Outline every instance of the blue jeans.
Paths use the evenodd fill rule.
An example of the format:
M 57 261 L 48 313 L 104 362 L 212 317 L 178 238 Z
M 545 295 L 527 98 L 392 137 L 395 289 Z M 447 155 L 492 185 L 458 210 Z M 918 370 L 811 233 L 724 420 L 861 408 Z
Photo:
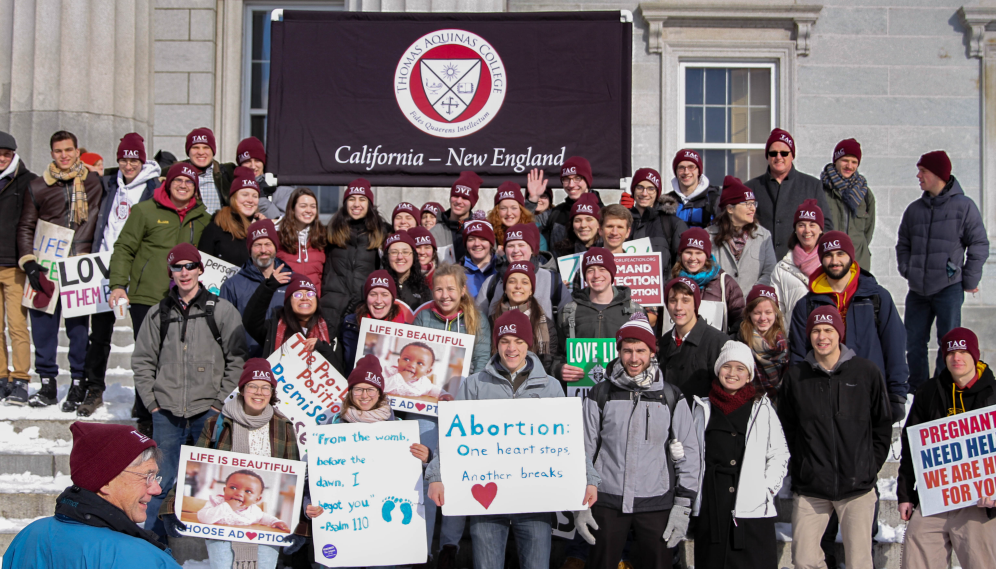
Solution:
M 909 393 L 911 394 L 930 377 L 928 352 L 931 327 L 936 317 L 937 343 L 939 348 L 941 338 L 951 330 L 961 325 L 961 309 L 964 299 L 964 291 L 961 283 L 956 283 L 930 296 L 923 296 L 910 290 L 906 296 L 905 314 L 905 326 L 907 338 L 907 361 L 909 369 Z M 945 363 L 939 350 L 934 375 L 945 369 Z
M 57 354 L 59 339 L 59 327 L 61 316 L 61 299 L 54 313 L 50 315 L 38 310 L 30 309 L 32 341 L 35 347 L 35 369 L 40 377 L 57 377 L 59 373 Z M 83 379 L 84 374 L 88 341 L 89 316 L 65 318 L 66 331 L 69 341 L 69 359 L 72 379 Z
M 154 531 L 164 543 L 166 534 L 163 522 L 158 519 L 158 512 L 166 495 L 176 482 L 181 445 L 193 445 L 203 429 L 205 421 L 219 412 L 211 410 L 189 418 L 179 417 L 165 410 L 161 409 L 152 414 L 153 424 L 153 437 L 163 455 L 159 465 L 160 469 L 162 493 L 152 498 L 148 504 L 145 529 Z
M 232 548 L 232 542 L 228 541 L 206 539 L 205 542 L 209 557 L 211 569 L 231 569 L 234 561 L 234 554 Z M 280 548 L 266 545 L 257 545 L 258 569 L 274 569 L 277 563 Z
M 505 554 L 509 528 L 514 532 L 520 569 L 549 569 L 551 549 L 551 513 L 541 513 L 481 516 L 471 516 L 467 518 L 469 523 L 473 549 L 473 569 L 503 569 L 505 565 Z
M 423 416 L 409 413 L 406 418 L 415 420 L 419 423 L 420 433 L 420 443 L 428 447 L 435 457 L 438 453 L 438 442 L 439 434 L 437 418 L 432 416 Z M 440 531 L 440 548 L 446 545 L 451 545 L 458 547 L 463 534 L 466 518 L 462 516 L 444 516 Z M 435 526 L 437 507 L 433 501 L 428 498 L 428 483 L 423 481 L 423 500 L 425 507 L 427 538 L 428 545 L 427 549 L 431 558 L 432 550 L 432 542 Z

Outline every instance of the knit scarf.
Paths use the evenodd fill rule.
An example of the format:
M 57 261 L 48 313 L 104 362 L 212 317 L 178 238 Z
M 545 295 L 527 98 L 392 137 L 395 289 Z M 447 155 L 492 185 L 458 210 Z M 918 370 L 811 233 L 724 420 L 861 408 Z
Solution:
M 390 401 L 386 399 L 379 405 L 367 412 L 351 406 L 344 411 L 342 417 L 343 421 L 349 423 L 372 423 L 389 420 L 392 414 Z
M 811 276 L 810 283 L 810 290 L 815 294 L 820 294 L 830 296 L 846 324 L 847 313 L 849 306 L 858 287 L 858 282 L 860 274 L 860 270 L 857 263 L 852 263 L 849 273 L 849 281 L 843 292 L 838 293 L 830 286 L 828 277 L 821 266 L 815 274 Z
M 733 394 L 729 394 L 722 388 L 717 380 L 712 382 L 709 397 L 709 402 L 720 410 L 724 415 L 728 415 L 740 408 L 744 404 L 752 400 L 755 394 L 755 389 L 753 385 L 749 383 Z
M 707 271 L 702 271 L 692 274 L 683 269 L 678 275 L 691 279 L 698 285 L 701 290 L 704 290 L 707 285 L 719 275 L 720 267 L 716 257 L 711 255 L 712 265 L 711 269 Z
M 246 413 L 243 406 L 242 395 L 227 401 L 223 408 L 223 414 L 232 421 L 232 452 L 248 454 L 250 451 L 249 432 L 267 426 L 273 417 L 274 409 L 269 404 L 260 415 L 252 416 Z M 234 557 L 233 569 L 257 569 L 258 559 L 258 545 L 236 542 L 232 542 Z
M 90 172 L 82 161 L 78 160 L 67 170 L 62 172 L 53 161 L 44 172 L 43 177 L 46 184 L 53 187 L 58 181 L 67 182 L 72 181 L 72 190 L 70 195 L 69 224 L 77 226 L 86 222 L 88 218 L 88 204 L 84 185 L 84 181 Z
M 537 324 L 534 329 L 534 339 L 533 346 L 530 351 L 537 355 L 545 355 L 550 353 L 550 337 L 545 314 L 541 313 Z M 499 307 L 495 315 L 495 320 L 503 314 L 512 310 L 517 310 L 531 318 L 531 310 L 528 303 L 512 306 L 506 302 L 502 302 Z
M 773 346 L 768 342 L 764 336 L 754 328 L 750 344 L 756 360 L 760 365 L 759 381 L 766 391 L 772 391 L 778 387 L 782 373 L 788 363 L 789 357 L 788 344 L 784 334 L 779 331 Z
M 808 278 L 812 278 L 813 273 L 821 266 L 818 254 L 818 247 L 814 246 L 811 252 L 807 253 L 800 245 L 796 245 L 792 251 L 793 264 L 801 270 Z
M 330 343 L 330 339 L 327 325 L 323 318 L 319 318 L 317 324 L 307 331 L 306 337 L 310 339 L 315 338 L 326 343 Z M 287 325 L 284 318 L 279 318 L 278 323 L 274 346 L 274 349 L 278 349 L 283 345 L 285 337 L 287 333 Z
M 657 374 L 659 367 L 656 356 L 652 356 L 648 368 L 641 373 L 634 377 L 630 376 L 626 373 L 625 368 L 620 361 L 613 369 L 609 379 L 614 384 L 621 388 L 633 391 L 644 391 L 650 388 Z
M 838 195 L 847 206 L 852 215 L 856 213 L 857 209 L 864 199 L 868 191 L 866 179 L 861 175 L 856 172 L 849 178 L 843 178 L 836 169 L 833 163 L 829 163 L 825 167 L 820 177 L 822 183 L 826 186 L 832 187 L 834 192 Z

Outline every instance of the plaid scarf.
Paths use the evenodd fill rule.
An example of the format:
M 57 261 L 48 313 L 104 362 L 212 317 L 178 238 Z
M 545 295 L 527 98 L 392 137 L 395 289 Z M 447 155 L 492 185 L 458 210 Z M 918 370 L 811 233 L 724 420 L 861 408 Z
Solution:
M 69 169 L 64 171 L 59 169 L 53 161 L 43 174 L 44 182 L 51 187 L 59 181 L 66 182 L 73 181 L 72 188 L 70 195 L 69 224 L 78 226 L 88 220 L 88 205 L 84 182 L 90 172 L 82 161 L 78 160 Z
M 321 342 L 330 343 L 329 331 L 325 319 L 319 318 L 317 324 L 307 331 L 306 338 L 318 338 Z M 278 322 L 274 346 L 272 347 L 278 351 L 282 345 L 287 334 L 287 325 L 284 318 L 280 318 Z
M 856 213 L 858 207 L 864 199 L 868 191 L 866 179 L 861 175 L 855 172 L 850 178 L 846 179 L 840 176 L 833 163 L 830 163 L 826 165 L 821 174 L 820 179 L 824 186 L 830 186 L 833 190 L 847 206 L 852 215 Z
M 762 387 L 770 394 L 776 390 L 780 383 L 781 376 L 789 361 L 789 349 L 784 333 L 778 332 L 774 345 L 769 344 L 764 336 L 754 329 L 750 343 L 756 361 L 760 364 L 758 368 L 758 378 Z
M 745 248 L 747 240 L 747 235 L 746 231 L 742 231 L 740 235 L 733 236 L 729 241 L 731 251 L 738 262 Z

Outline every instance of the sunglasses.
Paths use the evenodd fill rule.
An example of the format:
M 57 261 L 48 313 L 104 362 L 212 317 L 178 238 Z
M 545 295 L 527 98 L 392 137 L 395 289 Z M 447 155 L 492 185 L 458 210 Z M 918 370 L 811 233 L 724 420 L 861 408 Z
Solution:
M 195 262 L 190 262 L 185 264 L 176 264 L 170 265 L 170 270 L 173 272 L 179 272 L 185 269 L 189 271 L 193 271 L 194 269 L 199 268 L 199 264 Z
M 306 296 L 310 299 L 315 297 L 316 293 L 313 291 L 297 291 L 292 294 L 293 298 L 300 300 Z
M 782 157 L 787 157 L 792 153 L 789 151 L 768 151 L 767 154 L 770 157 L 775 157 L 780 155 Z

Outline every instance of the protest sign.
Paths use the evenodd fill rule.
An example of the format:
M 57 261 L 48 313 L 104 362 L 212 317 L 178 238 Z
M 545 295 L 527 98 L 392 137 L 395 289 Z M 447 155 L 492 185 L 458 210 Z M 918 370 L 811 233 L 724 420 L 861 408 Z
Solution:
M 60 279 L 58 262 L 69 258 L 74 238 L 74 231 L 70 229 L 47 222 L 39 219 L 36 226 L 33 244 L 33 253 L 36 258 L 36 262 L 48 271 L 46 277 L 54 284 L 54 290 L 51 300 L 45 308 L 40 310 L 48 314 L 54 314 L 57 305 L 60 297 L 59 290 Z M 33 303 L 36 293 L 26 281 L 21 301 L 22 306 L 37 309 Z
M 976 505 L 981 497 L 996 497 L 996 406 L 989 407 L 907 427 L 907 436 L 914 467 L 922 515 L 927 516 Z
M 627 254 L 647 254 L 653 252 L 651 242 L 649 237 L 642 238 L 624 242 L 622 246 L 623 248 L 623 252 Z
M 442 402 L 439 407 L 439 446 L 441 475 L 445 490 L 444 515 L 481 515 L 569 511 L 581 509 L 586 487 L 586 474 L 581 399 L 565 398 L 462 401 Z
M 573 284 L 575 276 L 580 269 L 581 263 L 581 259 L 585 253 L 578 253 L 560 257 L 557 258 L 558 266 L 561 277 L 564 283 L 569 289 L 573 289 Z M 582 277 L 582 287 L 584 284 Z
M 177 477 L 179 482 L 174 505 L 176 515 L 188 528 L 180 532 L 186 536 L 267 545 L 279 547 L 285 545 L 300 517 L 306 466 L 304 462 L 182 445 Z
M 456 262 L 455 259 L 454 247 L 452 244 L 439 247 L 437 247 L 437 254 L 438 260 L 440 264 L 445 263 L 452 264 Z
M 391 565 L 411 565 L 425 563 L 427 558 L 425 515 L 422 497 L 422 466 L 420 460 L 411 454 L 409 446 L 420 441 L 417 421 L 383 421 L 374 423 L 347 423 L 309 428 L 309 480 L 312 503 L 323 508 L 324 512 L 313 520 L 315 560 L 326 567 L 365 567 Z
M 614 260 L 616 265 L 615 286 L 627 286 L 631 291 L 631 296 L 633 300 L 644 306 L 663 306 L 662 261 L 661 253 L 650 253 L 648 254 L 614 254 Z
M 380 361 L 385 377 L 385 391 L 390 397 L 393 409 L 428 415 L 437 415 L 437 402 L 445 395 L 454 395 L 461 380 L 468 375 L 475 339 L 473 335 L 438 330 L 405 324 L 364 318 L 360 327 L 358 347 L 354 364 L 368 353 L 376 356 Z
M 221 287 L 227 279 L 237 274 L 240 268 L 215 257 L 202 252 L 201 254 L 204 270 L 199 280 L 202 285 L 211 293 L 218 295 Z
M 568 397 L 584 397 L 591 388 L 605 379 L 608 363 L 617 357 L 617 347 L 615 337 L 611 338 L 583 339 L 567 338 L 567 364 L 584 369 L 584 377 L 579 381 L 566 383 Z
M 82 316 L 111 311 L 112 307 L 107 303 L 110 294 L 109 281 L 109 268 L 112 252 L 106 252 L 78 256 L 59 261 L 58 266 L 60 296 L 62 300 L 62 314 L 64 318 Z

